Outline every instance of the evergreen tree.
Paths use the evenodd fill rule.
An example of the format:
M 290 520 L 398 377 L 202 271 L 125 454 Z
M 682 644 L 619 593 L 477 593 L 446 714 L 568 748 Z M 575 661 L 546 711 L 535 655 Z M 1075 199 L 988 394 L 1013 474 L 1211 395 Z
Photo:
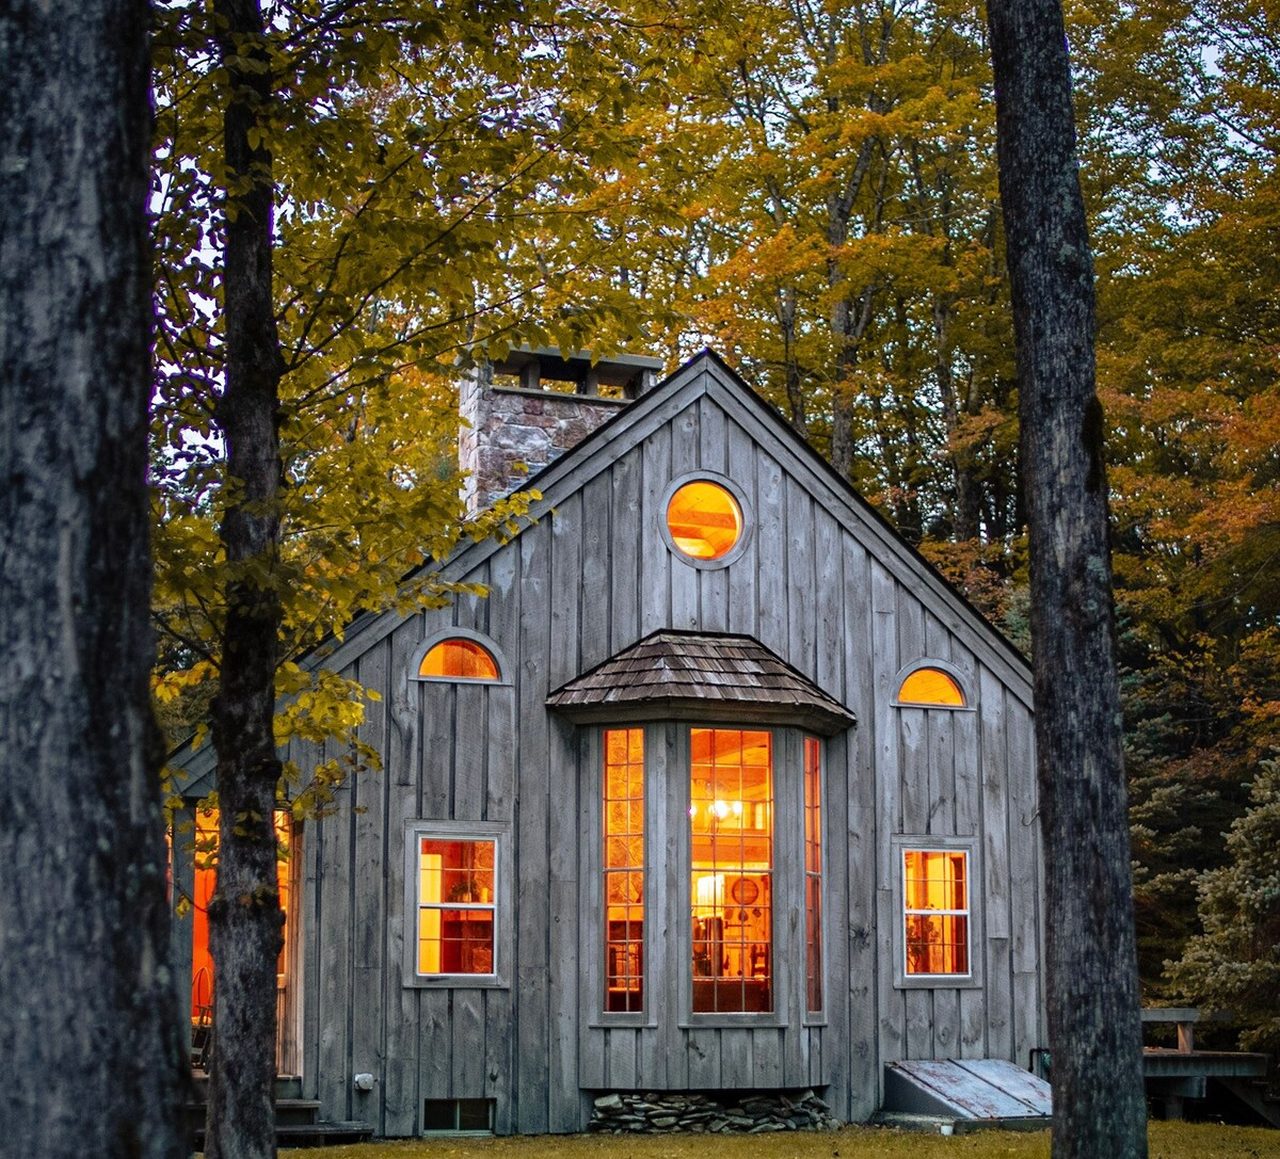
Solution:
M 1252 786 L 1250 808 L 1232 825 L 1227 841 L 1228 864 L 1202 876 L 1199 883 L 1199 912 L 1204 932 L 1191 938 L 1181 959 L 1171 966 L 1172 981 L 1190 1000 L 1211 1011 L 1227 1012 L 1241 1026 L 1240 1046 L 1245 1049 L 1280 1052 L 1280 859 L 1280 760 L 1263 761 Z

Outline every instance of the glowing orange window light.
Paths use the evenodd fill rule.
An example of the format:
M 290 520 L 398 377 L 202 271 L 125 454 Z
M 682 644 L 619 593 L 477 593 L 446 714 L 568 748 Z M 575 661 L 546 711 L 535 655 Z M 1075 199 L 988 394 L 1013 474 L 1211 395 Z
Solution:
M 491 975 L 495 969 L 495 841 L 422 837 L 418 838 L 418 975 Z
M 822 943 L 822 885 L 821 751 L 819 741 L 807 736 L 804 740 L 804 827 L 806 958 L 806 996 L 808 1013 L 819 1013 L 823 1010 Z
M 644 919 L 645 866 L 644 771 L 643 729 L 611 729 L 605 731 L 603 880 L 606 930 L 606 979 L 605 1010 L 635 1013 L 644 1009 Z
M 499 679 L 498 666 L 492 653 L 482 645 L 470 639 L 455 637 L 441 641 L 430 649 L 420 665 L 419 675 L 425 677 L 486 680 L 495 681 Z
M 904 902 L 906 971 L 908 975 L 967 975 L 969 971 L 969 922 L 967 852 L 908 850 L 904 852 Z
M 727 729 L 691 729 L 689 806 L 691 859 L 690 867 L 692 1004 L 693 1013 L 760 1013 L 772 1011 L 773 873 L 773 767 L 772 738 L 770 732 Z
M 742 512 L 735 498 L 725 487 L 711 481 L 694 481 L 681 486 L 673 495 L 667 507 L 667 526 L 675 546 L 690 558 L 701 560 L 717 560 L 728 554 L 740 541 L 743 529 Z
M 212 1012 L 214 968 L 209 939 L 208 907 L 215 891 L 220 819 L 218 808 L 202 808 L 196 812 L 194 847 L 194 880 L 191 900 L 192 930 L 192 961 L 191 1016 L 193 1023 L 209 1021 Z M 277 986 L 283 988 L 287 981 L 288 945 L 293 934 L 290 928 L 290 858 L 293 841 L 292 815 L 286 810 L 277 810 L 273 816 L 279 852 L 278 889 L 281 908 L 285 915 L 282 946 L 277 963 Z
M 923 667 L 911 673 L 903 682 L 898 693 L 898 702 L 927 706 L 963 707 L 965 703 L 963 693 L 958 684 L 950 675 L 937 668 Z

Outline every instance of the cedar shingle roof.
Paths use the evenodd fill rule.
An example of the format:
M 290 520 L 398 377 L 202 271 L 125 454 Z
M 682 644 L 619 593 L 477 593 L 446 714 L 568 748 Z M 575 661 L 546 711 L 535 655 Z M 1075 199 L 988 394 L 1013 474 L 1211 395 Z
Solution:
M 752 637 L 737 635 L 713 635 L 664 630 L 651 635 L 552 693 L 546 705 L 579 722 L 632 722 L 637 720 L 730 718 L 736 721 L 788 724 L 832 735 L 855 723 L 851 712 Z

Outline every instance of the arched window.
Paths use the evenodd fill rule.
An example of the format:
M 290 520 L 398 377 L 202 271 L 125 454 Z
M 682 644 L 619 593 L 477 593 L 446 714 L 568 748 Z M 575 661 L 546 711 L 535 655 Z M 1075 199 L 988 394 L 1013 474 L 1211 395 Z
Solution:
M 966 700 L 961 686 L 951 674 L 936 666 L 922 666 L 911 671 L 902 682 L 897 692 L 896 703 L 903 705 L 933 707 L 961 708 L 966 707 Z
M 419 676 L 424 678 L 496 681 L 500 679 L 499 666 L 492 652 L 483 645 L 469 638 L 459 636 L 442 639 L 428 650 L 422 660 L 419 669 Z

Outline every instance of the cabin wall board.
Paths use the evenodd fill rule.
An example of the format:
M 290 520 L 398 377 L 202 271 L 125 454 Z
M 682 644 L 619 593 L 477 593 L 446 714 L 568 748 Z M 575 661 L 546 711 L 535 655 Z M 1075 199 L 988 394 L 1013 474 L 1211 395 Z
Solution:
M 1041 914 L 1029 883 L 1040 874 L 1030 716 L 1011 661 L 962 618 L 955 600 L 903 568 L 906 548 L 884 549 L 885 530 L 835 496 L 830 479 L 800 458 L 753 411 L 728 407 L 722 383 L 690 381 L 688 394 L 663 401 L 637 428 L 624 411 L 608 429 L 607 451 L 548 469 L 548 500 L 537 521 L 506 545 L 464 550 L 448 579 L 486 583 L 490 594 L 405 618 L 363 652 L 344 642 L 345 672 L 380 690 L 384 701 L 370 708 L 363 734 L 384 751 L 384 769 L 340 790 L 335 814 L 308 823 L 304 854 L 304 1078 L 331 1117 L 360 1116 L 388 1135 L 415 1134 L 426 1098 L 493 1098 L 500 1133 L 580 1130 L 594 1090 L 820 1087 L 841 1117 L 864 1119 L 880 1105 L 883 1065 L 907 1057 L 1003 1057 L 1022 1062 L 1042 1037 Z M 647 1026 L 608 1024 L 598 1011 L 601 887 L 593 850 L 599 831 L 600 749 L 594 735 L 546 712 L 550 691 L 662 627 L 752 635 L 852 710 L 857 726 L 824 742 L 824 1009 L 820 1018 L 805 1017 L 803 959 L 774 971 L 780 1026 L 680 1026 L 674 1015 L 688 937 L 651 906 L 646 968 L 653 1012 Z M 497 822 L 509 828 L 512 893 L 499 901 L 498 920 L 514 931 L 503 987 L 422 987 L 408 977 L 416 916 L 406 910 L 404 827 L 411 821 Z M 914 988 L 894 983 L 903 938 L 895 837 L 972 838 L 979 986 Z M 657 531 L 672 480 L 699 469 L 727 473 L 742 491 L 751 531 L 744 550 L 728 567 L 698 568 L 674 558 Z M 648 726 L 650 897 L 688 898 L 684 857 L 660 854 L 688 847 L 688 825 L 679 785 L 657 795 L 683 765 L 681 727 Z M 419 682 L 407 668 L 422 640 L 451 625 L 488 633 L 504 666 L 502 684 Z M 965 712 L 893 706 L 902 666 L 929 658 L 949 662 L 961 676 L 973 705 Z M 801 849 L 793 811 L 801 792 L 778 768 L 778 889 L 796 890 Z M 777 915 L 776 947 L 802 947 L 802 916 Z M 377 1077 L 373 1096 L 353 1096 L 351 1075 L 365 1069 Z

